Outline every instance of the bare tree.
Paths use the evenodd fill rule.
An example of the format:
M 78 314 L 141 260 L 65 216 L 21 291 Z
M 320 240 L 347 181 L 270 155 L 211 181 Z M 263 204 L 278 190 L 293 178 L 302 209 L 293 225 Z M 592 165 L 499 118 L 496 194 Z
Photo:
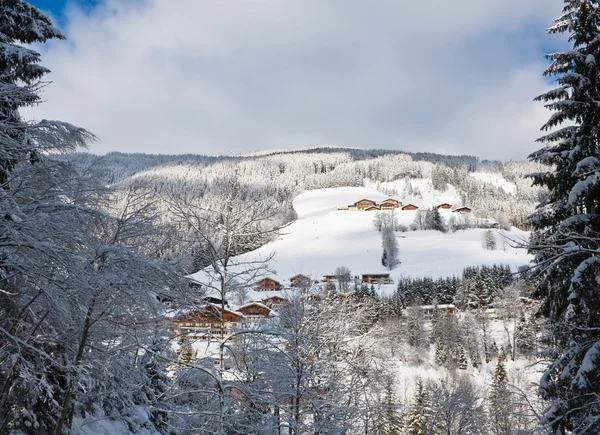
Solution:
M 350 269 L 344 266 L 340 266 L 336 268 L 335 273 L 339 288 L 340 293 L 345 293 L 349 291 L 349 287 L 351 279 L 351 273 Z
M 224 362 L 228 340 L 225 336 L 225 305 L 228 295 L 235 291 L 239 296 L 243 288 L 251 286 L 261 277 L 269 272 L 269 262 L 272 256 L 264 258 L 253 258 L 241 255 L 251 247 L 256 246 L 256 241 L 277 234 L 279 228 L 269 227 L 269 220 L 275 216 L 274 198 L 266 198 L 250 186 L 242 184 L 237 170 L 214 182 L 220 186 L 217 197 L 191 198 L 183 192 L 175 192 L 163 199 L 169 204 L 171 211 L 180 223 L 188 227 L 190 236 L 187 242 L 196 243 L 202 247 L 199 251 L 200 263 L 205 266 L 195 274 L 195 279 L 202 284 L 207 293 L 217 296 L 221 301 L 219 313 L 220 321 L 220 335 L 214 338 L 219 341 L 219 365 L 216 377 L 218 401 L 219 399 L 218 428 L 221 434 L 225 432 L 226 410 L 226 383 L 224 379 Z

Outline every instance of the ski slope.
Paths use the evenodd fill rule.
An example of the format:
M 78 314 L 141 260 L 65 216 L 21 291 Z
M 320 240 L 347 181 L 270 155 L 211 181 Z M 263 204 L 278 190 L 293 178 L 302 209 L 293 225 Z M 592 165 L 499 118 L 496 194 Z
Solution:
M 283 229 L 278 239 L 240 257 L 240 261 L 251 261 L 273 257 L 269 265 L 272 271 L 271 276 L 285 286 L 289 286 L 289 278 L 300 273 L 319 281 L 324 274 L 333 274 L 338 266 L 349 267 L 353 276 L 369 273 L 389 273 L 394 282 L 401 277 L 433 277 L 460 276 L 465 266 L 500 263 L 508 264 L 514 269 L 529 262 L 530 258 L 525 250 L 513 248 L 514 241 L 527 239 L 529 234 L 514 228 L 510 231 L 494 230 L 498 248 L 492 251 L 484 249 L 482 243 L 483 233 L 488 230 L 474 229 L 444 233 L 436 231 L 409 231 L 396 233 L 400 253 L 399 258 L 402 263 L 390 272 L 381 264 L 381 234 L 374 229 L 373 220 L 378 212 L 339 210 L 363 198 L 380 201 L 389 197 L 372 187 L 349 187 L 322 189 L 305 192 L 295 199 L 294 204 L 299 219 Z M 423 199 L 395 197 L 405 204 L 410 202 L 425 208 L 440 202 L 455 202 L 455 198 L 444 199 L 442 192 L 427 192 Z M 414 221 L 416 211 L 402 211 L 397 208 L 394 212 L 400 223 L 408 226 Z M 277 292 L 251 292 L 250 299 L 262 299 Z M 380 287 L 380 293 L 388 294 L 394 291 L 395 284 Z M 452 215 L 451 210 L 439 210 L 447 221 Z M 200 272 L 192 276 L 202 283 L 204 273 Z

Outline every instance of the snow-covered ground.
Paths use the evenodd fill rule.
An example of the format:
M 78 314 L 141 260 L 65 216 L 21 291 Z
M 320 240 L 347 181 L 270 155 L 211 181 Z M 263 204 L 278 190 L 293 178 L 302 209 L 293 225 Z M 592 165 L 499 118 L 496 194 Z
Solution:
M 299 219 L 283 229 L 278 239 L 242 256 L 241 260 L 254 260 L 267 258 L 273 254 L 270 264 L 273 272 L 270 276 L 285 285 L 289 285 L 289 278 L 300 273 L 320 280 L 324 274 L 333 274 L 338 266 L 348 267 L 354 276 L 366 273 L 385 273 L 389 272 L 381 263 L 382 250 L 380 233 L 375 230 L 373 220 L 378 212 L 338 210 L 365 198 L 380 202 L 390 196 L 379 192 L 376 186 L 364 187 L 349 187 L 322 189 L 305 192 L 295 199 L 294 204 Z M 514 228 L 510 231 L 494 230 L 498 248 L 492 251 L 484 249 L 482 242 L 484 230 L 474 229 L 444 233 L 436 231 L 417 231 L 397 232 L 401 264 L 391 271 L 391 278 L 396 281 L 400 277 L 441 277 L 461 275 L 464 266 L 500 263 L 508 264 L 514 269 L 529 262 L 530 258 L 524 249 L 513 249 L 511 240 L 526 240 L 529 234 Z M 424 208 L 443 202 L 456 203 L 455 193 L 451 191 L 444 193 L 428 188 L 426 181 L 412 185 L 418 186 L 423 198 L 392 196 L 406 204 L 410 202 Z M 410 225 L 414 220 L 417 211 L 402 211 L 397 208 L 394 212 L 400 224 Z M 250 292 L 249 299 L 262 299 L 276 292 Z M 380 293 L 388 294 L 394 291 L 395 284 L 380 287 Z M 394 187 L 390 182 L 384 188 L 397 187 L 400 193 L 403 189 L 402 181 L 398 181 Z M 447 220 L 454 214 L 449 210 L 441 210 L 442 216 Z M 202 282 L 202 272 L 193 276 Z

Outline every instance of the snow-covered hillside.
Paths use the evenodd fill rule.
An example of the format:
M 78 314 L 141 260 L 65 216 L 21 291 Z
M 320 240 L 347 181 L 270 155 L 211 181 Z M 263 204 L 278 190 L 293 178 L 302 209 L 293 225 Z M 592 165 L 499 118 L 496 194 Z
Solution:
M 468 175 L 474 178 L 485 183 L 498 187 L 502 189 L 507 193 L 511 194 L 515 194 L 517 190 L 517 186 L 513 183 L 505 179 L 501 173 L 497 172 L 473 172 Z
M 381 264 L 382 246 L 380 233 L 375 230 L 373 221 L 378 211 L 361 211 L 339 210 L 364 198 L 379 201 L 389 198 L 374 187 L 344 187 L 308 191 L 298 196 L 293 203 L 299 219 L 282 230 L 278 239 L 242 256 L 242 260 L 259 260 L 274 255 L 270 265 L 273 271 L 271 276 L 284 285 L 289 285 L 289 278 L 299 273 L 318 279 L 327 274 L 333 274 L 338 266 L 348 267 L 354 276 L 366 273 L 388 273 L 387 269 Z M 401 264 L 391 271 L 391 278 L 396 281 L 400 277 L 442 277 L 460 275 L 466 266 L 500 263 L 508 264 L 514 269 L 529 262 L 529 257 L 525 250 L 513 248 L 511 240 L 526 240 L 529 234 L 512 227 L 511 231 L 494 230 L 498 246 L 496 250 L 485 250 L 482 244 L 483 234 L 487 230 L 473 229 L 444 233 L 437 231 L 416 231 L 396 232 L 400 253 Z M 425 190 L 425 182 L 421 192 L 423 199 L 413 197 L 405 198 L 398 196 L 404 204 L 413 203 L 423 209 L 442 202 L 456 203 L 456 195 L 450 190 L 446 194 L 432 190 Z M 411 225 L 417 212 L 397 209 L 394 212 L 400 224 Z M 381 287 L 380 292 L 389 293 L 395 289 L 394 284 Z M 447 221 L 454 213 L 450 210 L 439 210 Z M 265 298 L 265 292 L 253 296 Z M 202 282 L 200 273 L 193 276 Z M 385 189 L 392 187 L 390 182 Z

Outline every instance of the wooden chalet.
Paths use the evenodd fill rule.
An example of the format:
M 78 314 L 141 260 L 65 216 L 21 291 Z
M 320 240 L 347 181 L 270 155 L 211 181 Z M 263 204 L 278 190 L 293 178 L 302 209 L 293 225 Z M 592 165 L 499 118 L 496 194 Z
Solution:
M 402 205 L 401 210 L 405 211 L 412 210 L 418 210 L 419 207 L 417 205 L 411 204 L 407 204 L 403 206 Z
M 277 281 L 271 278 L 268 278 L 268 277 L 261 280 L 256 283 L 256 290 L 259 291 L 276 291 L 281 290 L 281 284 Z
M 390 198 L 387 199 L 381 202 L 379 206 L 381 210 L 389 210 L 400 207 L 402 203 L 400 201 Z
M 452 211 L 452 212 L 461 213 L 471 213 L 472 211 L 473 210 L 469 207 L 464 206 L 462 207 L 457 208 L 453 210 Z
M 288 302 L 286 298 L 279 296 L 272 296 L 262 300 L 262 303 L 266 305 L 268 307 L 272 307 L 276 305 L 279 305 L 284 304 Z
M 230 335 L 234 331 L 241 328 L 244 320 L 244 314 L 230 310 L 226 308 L 223 312 L 223 326 L 221 329 L 221 307 L 213 304 L 207 304 L 199 309 L 179 315 L 174 321 L 177 328 L 181 333 L 185 333 L 199 335 L 203 338 L 208 339 L 219 338 Z
M 452 209 L 452 204 L 446 203 L 441 203 L 436 206 L 437 209 Z
M 372 284 L 376 283 L 381 284 L 389 284 L 393 282 L 390 278 L 390 273 L 385 273 L 387 274 L 363 274 L 362 277 L 362 281 L 363 283 Z
M 452 315 L 456 314 L 457 310 L 455 305 L 451 304 L 440 304 L 436 305 L 422 305 L 417 307 L 427 316 L 431 316 L 437 312 L 445 312 Z
M 380 207 L 376 205 L 375 206 L 371 206 L 363 210 L 368 211 L 375 211 L 380 210 Z
M 269 307 L 262 303 L 258 302 L 250 302 L 238 308 L 238 312 L 242 313 L 247 320 L 252 319 L 260 319 L 269 317 L 271 310 Z
M 337 275 L 333 274 L 328 274 L 330 275 L 323 275 L 323 277 L 322 282 L 326 282 L 325 283 L 329 282 L 333 282 L 337 281 Z
M 357 209 L 360 210 L 366 210 L 367 208 L 377 206 L 377 203 L 374 201 L 366 199 L 362 199 L 356 202 L 355 202 L 353 206 Z
M 305 275 L 301 274 L 298 274 L 290 278 L 290 285 L 291 287 L 295 287 L 306 288 L 311 286 L 312 284 L 312 279 L 309 277 Z

